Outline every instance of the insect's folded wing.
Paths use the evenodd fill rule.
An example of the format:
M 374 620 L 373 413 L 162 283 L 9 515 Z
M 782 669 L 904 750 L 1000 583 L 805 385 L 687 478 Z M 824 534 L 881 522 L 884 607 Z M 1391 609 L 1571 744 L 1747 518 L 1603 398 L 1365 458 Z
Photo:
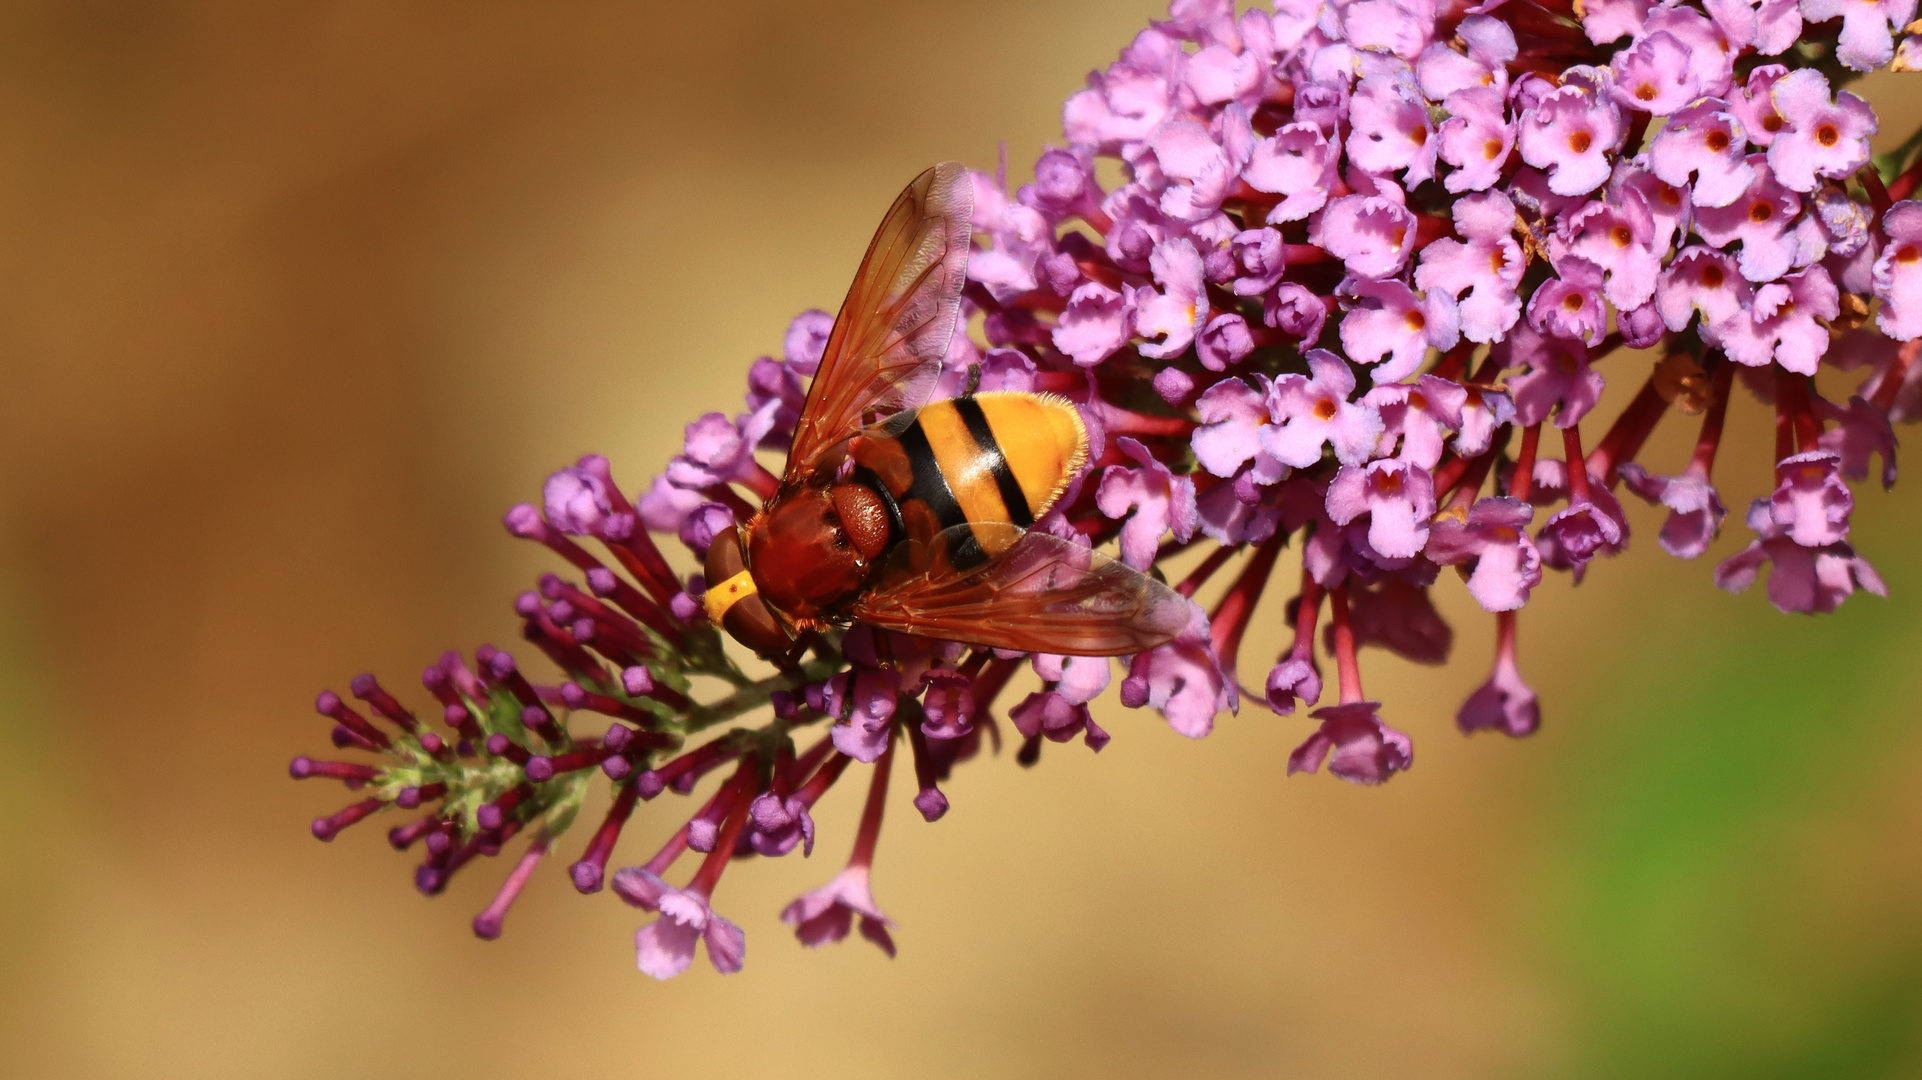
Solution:
M 1189 623 L 1189 602 L 1162 583 L 1099 552 L 1044 532 L 1024 532 L 1011 525 L 975 524 L 971 542 L 998 553 L 972 569 L 956 570 L 954 554 L 970 548 L 969 526 L 946 530 L 930 545 L 903 544 L 854 608 L 855 617 L 877 628 L 1004 649 L 1095 656 L 1132 654 L 1167 643 Z
M 789 479 L 809 472 L 820 455 L 874 419 L 921 404 L 933 387 L 955 328 L 970 248 L 973 185 L 964 165 L 946 161 L 922 173 L 901 193 L 878 229 L 835 322 L 798 422 L 787 468 Z

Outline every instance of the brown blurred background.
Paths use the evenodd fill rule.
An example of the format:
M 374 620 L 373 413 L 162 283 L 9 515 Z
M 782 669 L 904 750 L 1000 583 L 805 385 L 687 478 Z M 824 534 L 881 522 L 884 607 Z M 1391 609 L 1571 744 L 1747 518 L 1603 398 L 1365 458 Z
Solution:
M 511 599 L 547 562 L 500 532 L 498 514 L 584 450 L 605 452 L 630 490 L 660 467 L 695 414 L 738 408 L 744 372 L 800 308 L 834 304 L 881 209 L 907 177 L 944 156 L 991 168 L 1004 138 L 1015 181 L 1058 126 L 1059 102 L 1159 9 L 1148 3 L 969 1 L 947 4 L 18 3 L 0 9 L 0 901 L 0 1071 L 16 1077 L 379 1077 L 631 1074 L 839 1076 L 1922 1076 L 1922 907 L 1917 494 L 1861 492 L 1856 535 L 1894 590 L 1819 621 L 1777 615 L 1756 592 L 1731 598 L 1651 543 L 1658 518 L 1635 507 L 1636 544 L 1577 591 L 1551 584 L 1523 618 L 1525 668 L 1545 698 L 1546 728 L 1526 743 L 1455 735 L 1452 711 L 1486 669 L 1489 621 L 1447 587 L 1457 662 L 1437 671 L 1369 657 L 1370 686 L 1418 742 L 1418 768 L 1379 791 L 1281 772 L 1307 723 L 1250 710 L 1190 743 L 1147 714 L 1103 712 L 1116 740 L 1099 758 L 1071 744 L 1024 772 L 1005 753 L 959 774 L 948 819 L 923 826 L 897 790 L 875 884 L 903 948 L 893 963 L 859 941 L 808 954 L 775 921 L 782 903 L 833 874 L 850 843 L 852 796 L 826 803 L 822 853 L 737 867 L 716 900 L 750 935 L 747 971 L 655 983 L 632 970 L 634 912 L 545 866 L 495 944 L 467 930 L 504 868 L 480 867 L 428 902 L 373 825 L 317 845 L 305 824 L 346 800 L 338 788 L 286 780 L 287 758 L 327 748 L 313 693 L 371 668 L 399 688 L 444 648 L 512 638 Z M 1736 513 L 1767 479 L 1762 410 L 1738 401 L 1722 490 Z M 1922 116 L 1900 80 L 1868 85 L 1896 139 Z M 675 825 L 665 802 L 642 809 L 620 856 L 630 860 Z M 1249 646 L 1251 680 L 1283 639 L 1272 611 Z M 1692 433 L 1673 424 L 1650 456 L 1674 468 Z M 1716 559 L 1745 539 L 1735 519 Z

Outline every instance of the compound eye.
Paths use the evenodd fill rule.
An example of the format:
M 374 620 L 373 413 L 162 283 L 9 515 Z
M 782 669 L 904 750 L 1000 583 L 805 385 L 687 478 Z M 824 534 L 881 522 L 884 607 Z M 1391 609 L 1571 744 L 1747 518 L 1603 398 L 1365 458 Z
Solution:
M 793 641 L 758 595 L 750 595 L 733 604 L 724 615 L 722 627 L 731 636 L 761 656 L 772 658 L 787 652 Z
M 731 525 L 715 535 L 706 554 L 704 569 L 705 578 L 710 587 L 721 583 L 746 569 L 739 533 L 738 526 Z

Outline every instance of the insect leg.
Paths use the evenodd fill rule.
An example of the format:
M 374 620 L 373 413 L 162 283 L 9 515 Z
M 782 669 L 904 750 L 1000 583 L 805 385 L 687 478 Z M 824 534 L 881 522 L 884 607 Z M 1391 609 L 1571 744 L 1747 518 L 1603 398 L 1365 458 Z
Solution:
M 803 675 L 799 662 L 802 656 L 812 643 L 812 634 L 805 634 L 796 641 L 786 653 L 769 658 L 782 673 L 798 680 Z

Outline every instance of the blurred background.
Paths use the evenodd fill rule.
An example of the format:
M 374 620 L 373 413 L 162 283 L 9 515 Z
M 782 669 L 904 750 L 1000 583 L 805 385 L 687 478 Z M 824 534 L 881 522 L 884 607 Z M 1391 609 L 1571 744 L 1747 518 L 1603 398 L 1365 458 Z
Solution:
M 1249 709 L 1198 743 L 1109 703 L 1110 748 L 1050 747 L 1032 772 L 1005 754 L 964 767 L 939 825 L 922 825 L 898 782 L 875 880 L 903 950 L 893 963 L 859 940 L 809 954 L 776 921 L 780 906 L 838 869 L 852 834 L 853 795 L 824 803 L 822 853 L 736 867 L 716 901 L 750 936 L 746 972 L 654 982 L 632 969 L 633 912 L 608 893 L 580 898 L 550 863 L 491 944 L 468 930 L 505 867 L 479 867 L 427 901 L 373 824 L 318 845 L 306 823 L 347 801 L 337 786 L 287 781 L 288 758 L 329 749 L 312 696 L 367 669 L 424 701 L 411 676 L 445 649 L 514 637 L 511 600 L 549 561 L 501 532 L 498 515 L 583 451 L 605 452 L 630 491 L 661 466 L 699 412 L 737 409 L 748 362 L 776 350 L 795 311 L 836 304 L 881 209 L 915 171 L 946 156 L 991 169 L 1004 139 L 1014 185 L 1058 127 L 1059 103 L 1160 8 L 1115 0 L 670 4 L 14 2 L 0 9 L 0 802 L 0 1069 L 19 1077 L 389 1077 L 654 1073 L 825 1076 L 1755 1077 L 1922 1076 L 1922 715 L 1921 496 L 1861 488 L 1854 533 L 1893 591 L 1808 620 L 1712 588 L 1710 564 L 1745 542 L 1739 509 L 1768 483 L 1766 416 L 1742 399 L 1718 477 L 1736 517 L 1709 559 L 1680 564 L 1653 545 L 1656 516 L 1631 506 L 1636 543 L 1574 591 L 1556 578 L 1522 617 L 1524 668 L 1544 697 L 1545 728 L 1526 742 L 1458 736 L 1451 719 L 1491 656 L 1491 621 L 1445 584 L 1457 655 L 1444 670 L 1367 657 L 1371 690 L 1418 743 L 1417 768 L 1378 791 L 1282 772 L 1308 722 Z M 1914 83 L 1867 83 L 1894 140 L 1922 120 Z M 639 812 L 616 862 L 650 852 L 682 806 L 656 802 Z M 1251 677 L 1284 640 L 1272 610 L 1249 642 Z M 1671 424 L 1647 460 L 1679 466 L 1694 424 Z M 1629 360 L 1608 409 L 1642 378 Z

